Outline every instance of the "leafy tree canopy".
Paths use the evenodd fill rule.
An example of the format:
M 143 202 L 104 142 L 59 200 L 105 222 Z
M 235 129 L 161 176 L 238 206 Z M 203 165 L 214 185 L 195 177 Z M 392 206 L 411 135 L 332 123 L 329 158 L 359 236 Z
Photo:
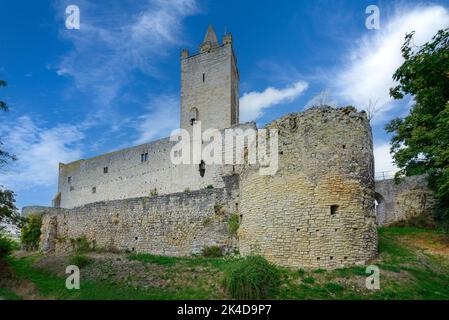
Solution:
M 402 119 L 398 118 L 391 121 L 386 127 L 387 132 L 392 133 L 391 148 L 395 162 L 401 170 L 396 176 L 411 176 L 425 173 L 429 175 L 429 186 L 433 189 L 440 205 L 437 215 L 438 220 L 449 223 L 449 29 L 441 30 L 427 43 L 417 48 L 413 43 L 414 32 L 406 35 L 404 44 L 402 48 L 403 63 L 396 71 L 392 77 L 399 84 L 390 90 L 390 95 L 396 99 L 403 99 L 406 95 L 410 95 L 415 99 L 409 115 Z
M 0 231 L 5 223 L 11 223 L 19 225 L 22 221 L 15 205 L 15 200 L 13 191 L 3 189 L 0 185 Z M 9 153 L 5 151 L 0 149 L 0 169 L 6 165 L 10 160 L 14 161 L 16 158 Z M 0 111 L 8 111 L 8 107 L 6 103 L 0 100 Z M 0 87 L 5 87 L 7 83 L 3 80 L 0 80 Z M 0 147 L 3 145 L 0 139 Z

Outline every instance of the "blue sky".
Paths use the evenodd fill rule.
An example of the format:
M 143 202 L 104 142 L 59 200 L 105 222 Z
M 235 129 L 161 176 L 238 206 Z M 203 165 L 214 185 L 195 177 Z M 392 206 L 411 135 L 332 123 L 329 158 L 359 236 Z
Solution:
M 16 191 L 19 207 L 32 204 L 49 205 L 57 189 L 57 162 L 68 162 L 167 136 L 178 125 L 180 77 L 179 53 L 183 47 L 195 52 L 203 38 L 209 23 L 213 25 L 220 39 L 225 30 L 232 32 L 241 80 L 240 87 L 242 120 L 254 120 L 261 126 L 286 113 L 301 111 L 319 101 L 338 106 L 352 104 L 361 110 L 374 103 L 378 110 L 372 122 L 375 145 L 376 171 L 394 170 L 388 151 L 388 137 L 382 128 L 390 119 L 407 114 L 411 101 L 393 102 L 388 98 L 388 89 L 392 84 L 391 75 L 401 62 L 400 49 L 405 32 L 417 30 L 416 45 L 428 40 L 439 29 L 449 26 L 449 1 L 296 1 L 204 1 L 186 0 L 94 1 L 82 0 L 60 1 L 16 1 L 2 1 L 0 13 L 0 78 L 8 81 L 8 86 L 0 91 L 0 98 L 9 103 L 11 111 L 0 115 L 0 133 L 6 149 L 16 154 L 19 160 L 0 173 L 0 184 Z M 81 30 L 65 29 L 65 9 L 70 3 L 80 7 Z M 365 27 L 367 5 L 377 5 L 380 10 L 380 30 L 370 30 Z

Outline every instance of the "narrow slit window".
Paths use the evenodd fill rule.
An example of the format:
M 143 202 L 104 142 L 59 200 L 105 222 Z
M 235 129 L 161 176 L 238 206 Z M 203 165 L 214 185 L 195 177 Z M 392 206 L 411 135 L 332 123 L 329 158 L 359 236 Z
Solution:
M 205 164 L 204 160 L 201 160 L 200 164 L 199 165 L 199 172 L 201 177 L 203 178 L 205 174 L 206 168 L 205 169 L 206 164 Z
M 148 153 L 142 153 L 141 156 L 141 161 L 142 163 L 148 161 Z
M 205 81 L 205 73 L 202 74 L 202 80 L 204 84 Z
M 95 194 L 96 192 L 96 187 L 92 187 L 92 193 Z
M 108 167 L 104 167 L 103 170 L 104 174 L 107 174 L 108 172 Z
M 69 175 L 68 180 L 67 178 L 69 185 L 72 181 L 72 177 L 70 176 Z
M 333 205 L 330 207 L 330 211 L 331 215 L 336 215 L 338 212 L 339 206 L 337 205 Z

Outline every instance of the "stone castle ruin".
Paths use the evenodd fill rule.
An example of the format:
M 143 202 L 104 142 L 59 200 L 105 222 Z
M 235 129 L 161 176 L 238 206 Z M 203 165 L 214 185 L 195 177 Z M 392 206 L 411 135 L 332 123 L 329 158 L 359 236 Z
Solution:
M 172 164 L 171 153 L 176 142 L 166 138 L 138 146 L 59 166 L 58 192 L 54 199 L 52 208 L 38 208 L 43 214 L 41 250 L 61 252 L 70 249 L 70 239 L 85 236 L 94 246 L 162 255 L 185 256 L 201 253 L 202 249 L 209 246 L 218 246 L 225 252 L 239 251 L 243 256 L 256 254 L 265 256 L 268 260 L 282 266 L 312 268 L 333 268 L 366 262 L 377 255 L 377 238 L 375 208 L 374 165 L 371 129 L 366 114 L 351 107 L 337 109 L 329 107 L 316 107 L 299 113 L 289 114 L 268 124 L 266 128 L 278 133 L 278 150 L 269 150 L 277 154 L 278 170 L 272 175 L 260 175 L 260 164 L 235 163 L 231 164 Z M 210 26 L 197 54 L 190 55 L 186 49 L 181 52 L 181 85 L 180 128 L 192 133 L 195 124 L 201 121 L 202 129 L 215 128 L 222 134 L 228 128 L 245 130 L 256 129 L 255 123 L 239 124 L 239 75 L 231 34 L 226 34 L 220 44 L 214 30 Z M 236 216 L 240 222 L 237 234 L 229 231 L 230 218 Z M 174 157 L 181 155 L 175 151 Z

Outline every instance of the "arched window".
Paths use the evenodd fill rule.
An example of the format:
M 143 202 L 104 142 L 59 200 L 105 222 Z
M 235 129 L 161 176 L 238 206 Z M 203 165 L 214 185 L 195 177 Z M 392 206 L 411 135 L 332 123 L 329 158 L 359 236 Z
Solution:
M 192 126 L 199 120 L 199 116 L 198 109 L 194 107 L 190 110 L 189 115 L 189 119 L 190 123 Z
M 387 218 L 386 213 L 385 202 L 384 197 L 380 194 L 376 192 L 375 195 L 375 207 L 376 219 L 378 223 L 380 225 L 385 223 Z

